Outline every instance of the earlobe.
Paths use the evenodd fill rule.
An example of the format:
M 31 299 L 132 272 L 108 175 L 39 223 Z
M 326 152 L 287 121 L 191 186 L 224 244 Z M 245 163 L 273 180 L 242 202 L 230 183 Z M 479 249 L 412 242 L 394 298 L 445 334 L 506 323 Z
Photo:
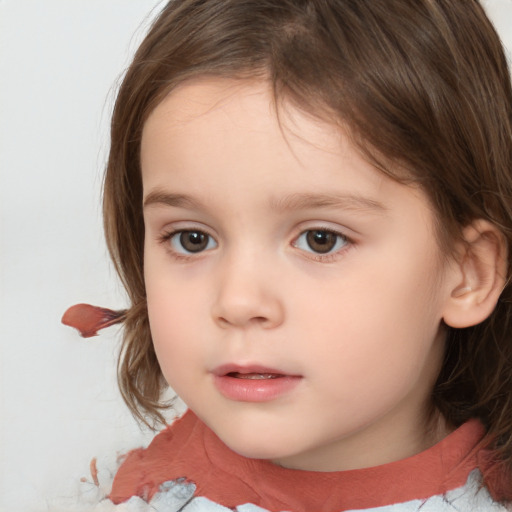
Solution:
M 506 283 L 507 265 L 507 245 L 504 237 L 497 227 L 487 221 L 480 219 L 475 221 L 463 230 L 463 242 L 461 242 L 451 289 L 444 311 L 443 319 L 446 324 L 455 328 L 464 328 L 479 324 L 490 316 Z

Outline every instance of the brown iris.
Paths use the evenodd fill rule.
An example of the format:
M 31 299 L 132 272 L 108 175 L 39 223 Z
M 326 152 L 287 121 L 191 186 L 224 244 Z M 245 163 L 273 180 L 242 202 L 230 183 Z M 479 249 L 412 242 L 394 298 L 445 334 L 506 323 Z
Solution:
M 307 232 L 306 237 L 307 243 L 310 248 L 315 252 L 320 253 L 327 253 L 331 251 L 335 246 L 337 241 L 338 235 L 332 232 L 323 230 L 312 230 Z
M 182 246 L 186 251 L 192 253 L 196 253 L 202 251 L 206 248 L 208 244 L 209 236 L 203 232 L 197 231 L 183 231 L 180 235 L 179 239 Z

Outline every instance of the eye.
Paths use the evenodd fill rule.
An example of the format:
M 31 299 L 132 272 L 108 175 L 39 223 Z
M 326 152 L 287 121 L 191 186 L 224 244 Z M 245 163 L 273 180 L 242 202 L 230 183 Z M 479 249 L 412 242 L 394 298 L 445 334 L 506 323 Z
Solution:
M 217 244 L 213 238 L 205 232 L 197 230 L 181 230 L 170 234 L 168 237 L 169 242 L 173 250 L 178 253 L 185 254 L 192 254 L 215 248 Z
M 300 234 L 293 245 L 299 249 L 318 254 L 325 254 L 335 252 L 343 248 L 348 242 L 347 238 L 343 235 L 330 230 L 318 229 L 313 230 L 308 230 Z

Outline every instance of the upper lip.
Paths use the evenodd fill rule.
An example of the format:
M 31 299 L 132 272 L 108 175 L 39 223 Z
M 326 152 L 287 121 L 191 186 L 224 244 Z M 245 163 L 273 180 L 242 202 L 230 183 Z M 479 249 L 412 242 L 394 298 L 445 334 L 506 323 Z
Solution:
M 268 374 L 288 376 L 297 376 L 299 375 L 294 375 L 280 369 L 273 368 L 258 364 L 239 365 L 239 364 L 228 363 L 219 366 L 213 369 L 212 373 L 217 376 L 223 376 L 231 373 L 250 374 Z

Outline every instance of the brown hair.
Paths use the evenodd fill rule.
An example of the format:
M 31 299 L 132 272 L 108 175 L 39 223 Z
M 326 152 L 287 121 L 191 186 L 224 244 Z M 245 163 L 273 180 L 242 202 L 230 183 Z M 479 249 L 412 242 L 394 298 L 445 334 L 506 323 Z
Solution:
M 512 239 L 512 97 L 509 73 L 500 40 L 479 3 L 475 0 L 180 0 L 167 3 L 136 53 L 119 90 L 111 125 L 111 146 L 104 188 L 104 222 L 109 250 L 130 298 L 118 371 L 121 391 L 130 409 L 144 422 L 149 417 L 162 421 L 160 397 L 165 385 L 152 345 L 146 307 L 143 274 L 143 245 L 142 188 L 139 155 L 142 129 L 149 114 L 176 85 L 190 78 L 207 75 L 269 80 L 276 99 L 283 97 L 310 112 L 348 126 L 359 147 L 380 169 L 398 180 L 389 168 L 407 169 L 408 176 L 425 190 L 437 214 L 441 244 L 448 252 L 464 227 L 477 218 L 486 219 L 498 226 L 509 244 Z M 475 416 L 485 424 L 497 458 L 512 468 L 512 286 L 508 284 L 493 314 L 484 323 L 467 329 L 449 329 L 445 361 L 433 393 L 433 402 L 450 423 L 458 425 Z M 498 497 L 512 499 L 511 491 L 505 491 Z

